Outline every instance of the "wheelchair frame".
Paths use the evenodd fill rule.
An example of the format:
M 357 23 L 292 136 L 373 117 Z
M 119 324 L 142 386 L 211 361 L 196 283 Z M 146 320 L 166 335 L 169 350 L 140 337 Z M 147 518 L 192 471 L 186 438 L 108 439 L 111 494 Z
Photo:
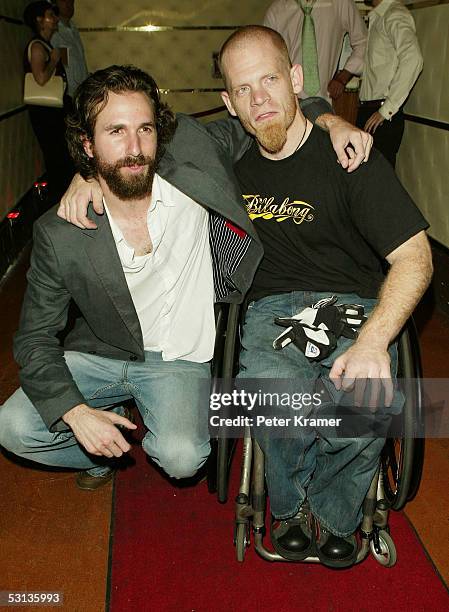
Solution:
M 411 392 L 407 394 L 405 405 L 401 415 L 393 418 L 402 418 L 403 438 L 388 438 L 381 454 L 379 465 L 363 503 L 363 516 L 360 528 L 360 543 L 356 564 L 366 558 L 370 551 L 379 563 L 386 567 L 392 567 L 397 560 L 396 548 L 389 532 L 388 521 L 389 509 L 399 510 L 415 495 L 419 487 L 422 472 L 424 451 L 424 439 L 416 437 L 417 427 L 423 427 L 423 402 L 420 378 L 422 373 L 417 332 L 413 320 L 409 319 L 398 337 L 398 377 L 412 380 Z M 285 558 L 265 547 L 263 540 L 265 533 L 266 496 L 263 452 L 246 427 L 243 442 L 243 454 L 239 492 L 235 501 L 235 516 L 234 541 L 238 561 L 243 562 L 246 549 L 250 544 L 250 533 L 252 528 L 256 552 L 265 560 L 289 562 Z M 215 371 L 220 373 L 225 387 L 231 388 L 236 365 L 240 310 L 239 305 L 232 304 L 228 308 L 226 330 L 217 328 L 222 337 L 223 359 Z M 236 441 L 220 437 L 215 445 L 216 459 L 216 485 L 219 502 L 227 502 L 229 469 Z M 319 562 L 318 557 L 308 557 L 301 562 Z

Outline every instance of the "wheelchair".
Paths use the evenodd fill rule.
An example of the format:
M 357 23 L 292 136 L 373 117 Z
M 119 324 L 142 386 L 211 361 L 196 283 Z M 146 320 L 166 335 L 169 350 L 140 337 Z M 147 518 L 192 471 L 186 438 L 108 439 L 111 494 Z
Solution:
M 388 437 L 381 454 L 378 468 L 373 478 L 363 504 L 363 517 L 359 528 L 360 542 L 356 564 L 366 558 L 370 552 L 381 565 L 391 568 L 397 561 L 396 549 L 388 525 L 389 510 L 399 510 L 417 494 L 421 478 L 424 454 L 424 422 L 421 360 L 417 332 L 413 320 L 409 319 L 398 337 L 398 377 L 408 380 L 405 404 L 401 414 L 393 417 L 390 429 L 395 434 Z M 256 551 L 266 561 L 289 561 L 264 545 L 265 532 L 266 494 L 263 451 L 251 436 L 250 428 L 245 426 L 239 491 L 235 501 L 234 543 L 238 562 L 243 562 L 246 550 L 250 545 L 252 532 Z M 218 389 L 216 380 L 214 391 L 230 391 L 238 366 L 240 311 L 239 305 L 231 304 L 221 311 L 221 322 L 217 327 L 217 339 L 222 356 L 215 366 L 214 375 L 220 374 L 222 387 Z M 237 441 L 219 436 L 214 445 L 216 476 L 214 481 L 219 503 L 226 503 L 228 496 L 228 485 L 230 465 Z M 308 557 L 301 562 L 320 563 L 318 557 Z M 398 437 L 398 430 L 403 434 Z

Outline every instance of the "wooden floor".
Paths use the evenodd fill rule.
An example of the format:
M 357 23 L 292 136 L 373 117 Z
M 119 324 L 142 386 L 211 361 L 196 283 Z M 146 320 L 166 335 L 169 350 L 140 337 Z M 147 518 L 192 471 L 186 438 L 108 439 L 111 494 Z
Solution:
M 0 514 L 1 550 L 0 555 L 0 591 L 63 591 L 67 603 L 63 609 L 85 612 L 101 612 L 105 607 L 112 488 L 110 484 L 95 493 L 82 492 L 75 487 L 73 472 L 45 470 L 20 464 L 0 452 L 1 487 Z M 447 484 L 449 471 L 449 440 L 444 439 L 427 440 L 423 480 L 417 496 L 406 508 L 406 512 L 428 553 L 444 580 L 449 584 L 449 488 Z M 25 273 L 28 262 L 26 253 L 0 286 L 0 324 L 1 344 L 0 401 L 4 401 L 18 386 L 17 369 L 12 356 L 12 336 L 18 324 L 20 306 L 25 285 Z M 418 310 L 418 318 L 425 377 L 448 378 L 449 348 L 449 321 L 427 302 Z
M 415 499 L 406 506 L 405 511 L 422 541 L 428 553 L 447 585 L 449 585 L 449 488 L 448 484 L 449 466 L 449 439 L 445 438 L 426 439 L 425 458 L 423 476 L 419 491 Z M 424 378 L 430 379 L 434 378 L 449 379 L 449 320 L 447 316 L 437 311 L 433 305 L 431 298 L 423 301 L 415 316 L 419 330 Z

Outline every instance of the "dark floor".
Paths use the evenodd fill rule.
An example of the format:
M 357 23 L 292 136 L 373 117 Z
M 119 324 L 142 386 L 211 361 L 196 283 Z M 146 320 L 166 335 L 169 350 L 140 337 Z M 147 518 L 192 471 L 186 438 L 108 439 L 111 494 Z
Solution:
M 105 606 L 112 493 L 112 485 L 108 485 L 91 495 L 75 487 L 73 472 L 36 469 L 20 465 L 0 452 L 1 493 L 0 498 L 0 529 L 1 539 L 0 562 L 0 590 L 49 591 L 62 591 L 67 601 L 77 601 L 75 608 L 64 606 L 64 609 L 85 612 L 102 612 Z M 0 336 L 2 340 L 0 348 L 1 369 L 0 374 L 0 401 L 4 401 L 18 386 L 18 369 L 12 357 L 12 336 L 18 325 L 21 303 L 25 286 L 25 275 L 28 264 L 28 253 L 24 253 L 22 257 L 0 286 Z
M 71 610 L 97 612 L 104 610 L 107 577 L 109 533 L 112 496 L 112 484 L 94 493 L 82 492 L 75 487 L 73 473 L 65 471 L 40 470 L 21 465 L 0 453 L 1 486 L 0 517 L 1 548 L 0 559 L 0 590 L 63 590 L 66 598 L 77 603 Z M 423 479 L 417 496 L 406 508 L 406 512 L 443 579 L 449 584 L 449 488 L 446 483 L 449 470 L 449 440 L 444 439 L 427 440 Z M 0 285 L 0 331 L 2 339 L 0 354 L 2 368 L 0 374 L 0 402 L 9 396 L 17 386 L 17 368 L 12 357 L 12 336 L 18 324 L 20 306 L 25 284 L 25 274 L 28 260 L 26 252 Z M 425 377 L 449 378 L 449 319 L 435 310 L 431 300 L 427 299 L 419 308 L 417 318 L 420 335 Z

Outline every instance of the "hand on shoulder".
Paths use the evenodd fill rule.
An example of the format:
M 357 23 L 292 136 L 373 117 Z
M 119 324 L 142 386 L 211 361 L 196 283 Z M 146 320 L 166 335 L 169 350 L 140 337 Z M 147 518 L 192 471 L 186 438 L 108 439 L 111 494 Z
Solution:
M 57 215 L 68 222 L 73 224 L 82 229 L 97 229 L 96 224 L 87 217 L 87 212 L 89 204 L 91 201 L 96 214 L 103 214 L 104 210 L 103 205 L 103 193 L 97 180 L 93 178 L 87 181 L 82 178 L 80 174 L 76 174 L 72 180 L 68 189 L 62 198 L 58 208 Z

